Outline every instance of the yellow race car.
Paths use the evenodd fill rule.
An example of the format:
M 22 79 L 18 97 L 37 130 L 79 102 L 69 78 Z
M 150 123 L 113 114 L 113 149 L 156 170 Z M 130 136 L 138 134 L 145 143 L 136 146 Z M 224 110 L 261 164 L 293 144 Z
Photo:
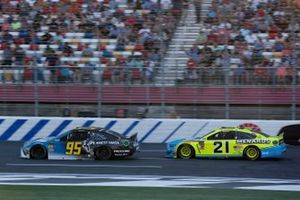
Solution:
M 260 158 L 264 158 L 277 157 L 282 155 L 286 151 L 287 147 L 283 140 L 283 135 L 275 136 L 270 136 L 264 133 L 254 131 L 246 128 L 228 127 L 222 127 L 224 128 L 219 128 L 209 133 L 202 137 L 189 140 L 183 139 L 174 141 L 167 143 L 167 153 L 166 157 L 173 158 L 180 158 L 184 159 L 197 158 L 218 158 L 237 157 L 241 157 L 245 158 L 249 160 L 256 160 Z

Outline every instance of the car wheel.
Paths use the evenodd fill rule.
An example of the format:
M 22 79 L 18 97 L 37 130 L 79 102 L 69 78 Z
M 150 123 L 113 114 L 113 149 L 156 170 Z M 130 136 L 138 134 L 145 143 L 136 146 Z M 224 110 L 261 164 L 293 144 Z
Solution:
M 110 148 L 106 147 L 99 147 L 101 148 L 97 148 L 95 151 L 95 159 L 98 160 L 108 160 L 112 158 L 112 150 Z
M 192 146 L 187 144 L 185 144 L 181 145 L 178 149 L 178 157 L 182 159 L 189 159 L 193 157 L 194 157 L 195 152 L 194 151 L 193 147 Z
M 260 151 L 257 147 L 253 146 L 249 146 L 251 147 L 247 147 L 244 152 L 244 157 L 249 160 L 258 160 L 256 159 L 260 158 Z
M 30 158 L 35 159 L 46 159 L 47 157 L 47 150 L 41 145 L 36 145 L 32 147 L 30 151 Z

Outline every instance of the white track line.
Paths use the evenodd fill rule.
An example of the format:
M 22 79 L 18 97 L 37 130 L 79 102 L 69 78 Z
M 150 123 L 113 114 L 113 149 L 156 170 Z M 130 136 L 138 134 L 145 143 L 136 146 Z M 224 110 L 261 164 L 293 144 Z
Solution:
M 140 165 L 88 165 L 68 164 L 27 164 L 19 163 L 21 164 L 15 163 L 6 163 L 7 166 L 11 166 L 28 167 L 91 167 L 101 167 L 118 168 L 152 168 L 161 169 L 162 167 L 163 166 L 158 166 L 144 165 L 146 166 Z
M 270 185 L 268 186 L 257 186 L 241 187 L 237 187 L 234 189 L 238 189 L 253 190 L 260 190 L 277 191 L 295 191 L 299 192 L 300 190 L 300 185 Z
M 232 189 L 261 190 L 288 191 L 300 191 L 300 179 L 277 179 L 255 178 L 224 177 L 210 177 L 188 176 L 169 176 L 147 175 L 131 175 L 109 174 L 103 174 L 99 175 L 95 174 L 69 174 L 61 173 L 63 174 L 25 173 L 0 173 L 0 185 L 33 185 L 64 186 L 113 186 L 136 187 L 163 187 L 186 188 L 215 188 L 215 185 L 218 185 L 218 188 L 223 188 L 222 186 L 227 185 L 230 189 L 230 184 L 233 184 L 231 188 Z M 241 187 L 233 187 L 238 183 L 247 183 L 252 185 Z M 76 179 L 81 180 L 81 182 L 75 183 L 66 179 Z M 39 178 L 39 182 L 35 180 Z M 264 183 L 267 185 L 260 185 Z
M 89 185 L 78 183 L 80 184 L 68 183 L 64 184 L 58 183 L 8 183 L 0 182 L 0 185 L 4 185 L 21 186 L 62 186 L 87 187 L 95 186 L 108 187 L 113 187 L 110 185 L 100 185 L 97 183 L 91 184 L 87 184 Z M 160 185 L 159 186 L 153 185 L 155 186 L 135 186 L 138 187 L 143 187 L 160 188 L 195 188 L 193 189 L 198 188 L 210 188 L 212 187 L 202 186 L 178 186 L 168 185 L 164 186 Z M 120 187 L 134 187 L 132 186 L 128 186 L 124 185 Z
M 140 150 L 140 152 L 166 152 L 166 150 Z

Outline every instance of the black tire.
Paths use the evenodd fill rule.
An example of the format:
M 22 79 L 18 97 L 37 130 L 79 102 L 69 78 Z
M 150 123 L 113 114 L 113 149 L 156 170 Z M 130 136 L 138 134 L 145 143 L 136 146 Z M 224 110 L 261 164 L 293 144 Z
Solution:
M 244 151 L 244 157 L 248 160 L 256 160 L 260 158 L 261 153 L 259 149 L 255 146 L 251 146 L 247 147 Z
M 45 147 L 41 145 L 37 145 L 33 146 L 30 150 L 30 158 L 33 159 L 47 159 L 47 151 Z
M 113 154 L 112 150 L 110 149 L 112 148 L 106 147 L 99 147 L 101 148 L 97 148 L 95 151 L 95 159 L 98 160 L 108 160 L 112 158 Z
M 178 158 L 185 159 L 190 159 L 194 157 L 195 156 L 195 152 L 192 146 L 188 144 L 181 144 L 183 145 L 179 146 L 178 151 Z

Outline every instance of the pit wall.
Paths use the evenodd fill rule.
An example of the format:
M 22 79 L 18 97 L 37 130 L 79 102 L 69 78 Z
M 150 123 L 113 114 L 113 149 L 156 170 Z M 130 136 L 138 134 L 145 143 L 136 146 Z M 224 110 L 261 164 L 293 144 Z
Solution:
M 83 126 L 86 127 L 92 126 L 105 127 L 128 136 L 138 132 L 138 140 L 142 143 L 163 143 L 182 138 L 189 138 L 202 136 L 215 129 L 221 127 L 235 127 L 245 123 L 247 127 L 255 125 L 261 129 L 262 131 L 271 135 L 277 135 L 280 129 L 285 126 L 295 124 L 300 124 L 300 121 L 266 120 L 222 120 L 188 119 L 128 119 L 106 118 L 79 118 L 27 117 L 0 117 L 0 141 L 25 141 L 37 138 L 41 138 L 49 136 L 56 136 L 74 128 Z

